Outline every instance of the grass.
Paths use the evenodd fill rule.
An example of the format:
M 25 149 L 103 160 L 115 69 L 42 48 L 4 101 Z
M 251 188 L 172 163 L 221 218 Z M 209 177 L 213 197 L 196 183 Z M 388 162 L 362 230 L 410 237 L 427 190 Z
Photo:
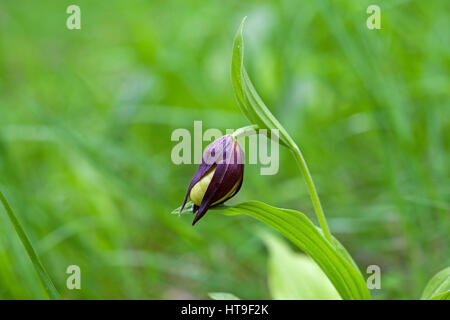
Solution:
M 334 236 L 340 239 L 362 269 L 372 263 L 381 266 L 382 290 L 372 291 L 373 298 L 418 298 L 430 277 L 450 264 L 450 249 L 448 245 L 450 184 L 447 160 L 449 156 L 448 42 L 446 35 L 449 13 L 446 1 L 380 1 L 383 29 L 372 32 L 365 27 L 366 9 L 370 2 L 229 1 L 225 3 L 198 1 L 109 1 L 108 5 L 81 0 L 82 30 L 70 31 L 65 28 L 67 2 L 55 1 L 26 4 L 0 3 L 0 183 L 37 253 L 63 298 L 86 299 L 115 298 L 207 298 L 208 292 L 231 292 L 241 298 L 269 298 L 266 269 L 267 253 L 255 230 L 260 224 L 244 217 L 207 216 L 193 229 L 190 217 L 175 217 L 167 213 L 180 204 L 196 166 L 176 166 L 170 162 L 171 132 L 180 127 L 192 129 L 194 120 L 203 120 L 204 128 L 238 128 L 246 125 L 234 100 L 229 70 L 233 35 L 243 16 L 248 15 L 245 34 L 247 71 L 264 101 L 298 143 L 307 161 Z M 260 176 L 258 166 L 247 166 L 242 190 L 230 203 L 259 199 L 278 207 L 300 209 L 314 220 L 313 208 L 289 151 L 281 150 L 280 172 L 274 176 Z M 0 298 L 47 298 L 46 294 L 5 210 L 0 209 Z M 67 266 L 75 264 L 81 267 L 82 291 L 65 289 Z
M 9 218 L 27 253 L 49 297 L 49 298 L 59 300 L 60 296 L 46 270 L 40 261 L 37 255 L 33 246 L 22 227 L 19 221 L 10 206 L 2 192 L 0 190 L 0 201 L 3 205 L 4 208 L 7 213 Z

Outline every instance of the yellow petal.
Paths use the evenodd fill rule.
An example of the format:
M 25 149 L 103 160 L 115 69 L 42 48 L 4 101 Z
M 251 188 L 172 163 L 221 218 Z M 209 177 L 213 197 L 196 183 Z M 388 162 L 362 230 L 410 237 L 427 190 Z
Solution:
M 194 186 L 191 190 L 190 194 L 190 198 L 193 203 L 198 206 L 200 206 L 203 198 L 210 183 L 214 174 L 216 168 L 214 165 Z
M 215 172 L 216 166 L 213 166 L 192 188 L 190 194 L 190 199 L 195 205 L 200 206 L 204 196 Z M 229 197 L 237 188 L 240 183 L 242 178 L 241 178 L 226 195 L 217 201 L 210 205 L 211 206 L 221 202 L 225 199 Z

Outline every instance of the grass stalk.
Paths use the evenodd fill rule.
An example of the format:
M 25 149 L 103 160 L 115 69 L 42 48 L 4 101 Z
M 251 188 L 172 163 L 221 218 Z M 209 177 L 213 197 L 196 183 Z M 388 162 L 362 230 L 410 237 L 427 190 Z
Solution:
M 31 243 L 20 223 L 2 192 L 0 190 L 0 200 L 2 203 L 9 218 L 15 229 L 17 234 L 21 241 L 28 255 L 31 260 L 36 271 L 50 299 L 59 300 L 60 296 L 46 270 L 42 264 Z

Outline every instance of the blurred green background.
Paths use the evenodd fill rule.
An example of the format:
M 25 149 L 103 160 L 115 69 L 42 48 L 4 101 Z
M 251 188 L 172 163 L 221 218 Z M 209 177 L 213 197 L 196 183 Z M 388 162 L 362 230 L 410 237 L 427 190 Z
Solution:
M 158 299 L 207 298 L 208 292 L 225 291 L 247 299 L 270 298 L 267 276 L 268 252 L 257 230 L 268 229 L 250 218 L 207 214 L 196 227 L 191 227 L 192 217 L 169 214 L 180 205 L 196 165 L 173 165 L 169 154 L 176 143 L 169 139 L 175 128 L 193 129 L 193 120 L 203 120 L 203 128 L 237 128 L 248 124 L 235 103 L 230 77 L 232 39 L 243 16 L 248 16 L 245 31 L 246 51 L 245 62 L 251 78 L 266 103 L 300 145 L 315 179 L 332 232 L 342 241 L 364 272 L 371 263 L 381 266 L 383 288 L 372 291 L 373 298 L 418 299 L 429 277 L 450 264 L 449 83 L 449 1 L 236 1 L 19 1 L 0 1 L 0 186 L 22 223 L 64 299 Z M 247 165 L 243 188 L 229 203 L 255 199 L 277 206 L 301 210 L 315 221 L 311 202 L 294 160 L 286 149 L 280 149 L 281 163 L 278 175 L 261 177 L 258 165 Z M 2 207 L 0 211 L 0 299 L 46 299 L 45 294 L 31 263 Z M 66 267 L 73 264 L 81 266 L 82 290 L 66 289 Z M 73 3 L 81 7 L 81 30 L 66 29 L 67 7 Z M 381 8 L 381 30 L 367 30 L 367 5 L 378 4 Z

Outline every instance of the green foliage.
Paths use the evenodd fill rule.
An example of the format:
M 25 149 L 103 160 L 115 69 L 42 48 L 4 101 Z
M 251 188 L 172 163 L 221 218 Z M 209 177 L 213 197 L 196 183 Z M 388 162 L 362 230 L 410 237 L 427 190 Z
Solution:
M 239 298 L 234 295 L 230 293 L 216 292 L 212 292 L 208 294 L 211 299 L 216 300 L 240 300 Z
M 421 299 L 438 300 L 450 300 L 450 266 L 438 272 L 435 276 L 433 276 L 430 280 L 423 291 Z
M 193 129 L 193 120 L 203 120 L 203 128 L 235 129 L 246 125 L 235 101 L 230 73 L 232 38 L 243 16 L 247 15 L 245 53 L 246 68 L 261 96 L 305 154 L 325 208 L 330 228 L 350 252 L 362 271 L 370 264 L 381 265 L 382 289 L 371 292 L 374 299 L 417 299 L 434 272 L 450 264 L 450 249 L 448 245 L 450 177 L 450 113 L 448 93 L 448 42 L 445 38 L 449 18 L 448 1 L 380 1 L 382 30 L 365 29 L 367 1 L 187 1 L 177 0 L 157 1 L 121 0 L 101 1 L 79 0 L 83 29 L 68 31 L 65 25 L 67 3 L 59 0 L 42 1 L 0 1 L 0 186 L 62 297 L 76 299 L 208 298 L 206 292 L 225 291 L 244 299 L 270 299 L 267 283 L 267 252 L 254 231 L 262 223 L 244 216 L 237 219 L 208 213 L 198 226 L 191 228 L 192 217 L 166 214 L 180 203 L 195 167 L 170 163 L 170 151 L 177 142 L 169 140 L 174 128 Z M 260 177 L 258 165 L 247 165 L 242 190 L 229 204 L 260 198 L 276 207 L 298 208 L 315 222 L 309 195 L 298 174 L 297 165 L 283 147 L 278 175 Z M 0 208 L 0 299 L 42 299 L 48 296 L 6 213 Z M 81 266 L 83 290 L 65 290 L 67 265 Z
M 60 296 L 45 268 L 40 261 L 39 257 L 37 255 L 33 246 L 14 213 L 2 192 L 0 190 L 0 200 L 11 222 L 14 227 L 18 237 L 19 237 L 43 285 L 49 297 L 52 299 L 60 300 Z
M 350 256 L 341 245 L 337 246 L 333 243 L 337 243 L 330 233 L 322 207 L 308 167 L 299 148 L 279 122 L 267 108 L 253 86 L 243 64 L 243 42 L 242 31 L 245 17 L 239 28 L 234 41 L 232 65 L 231 69 L 233 86 L 241 110 L 254 125 L 268 130 L 271 136 L 275 130 L 279 130 L 281 137 L 281 142 L 293 151 L 295 157 L 303 174 L 321 227 L 318 239 L 311 235 L 318 232 L 307 217 L 301 214 L 302 218 L 298 217 L 291 211 L 294 216 L 284 220 L 282 210 L 270 207 L 262 203 L 246 203 L 252 208 L 246 212 L 258 213 L 265 218 L 261 219 L 285 235 L 315 260 L 329 278 L 344 299 L 370 299 L 370 295 L 358 269 Z M 340 259 L 334 259 L 326 249 L 327 245 L 331 245 L 336 257 L 344 258 L 349 265 L 342 265 Z M 277 221 L 276 216 L 282 217 Z M 308 242 L 312 240 L 314 245 Z M 348 277 L 342 276 L 344 273 Z
M 343 299 L 370 299 L 370 295 L 365 282 L 355 264 L 348 253 L 342 253 L 346 251 L 335 239 L 333 244 L 329 243 L 320 230 L 304 215 L 298 211 L 276 208 L 257 201 L 246 202 L 232 207 L 220 206 L 217 209 L 229 215 L 236 215 L 243 214 L 248 215 L 261 221 L 272 227 L 281 233 L 312 258 L 327 276 Z
M 336 290 L 326 276 L 312 259 L 303 254 L 295 253 L 280 239 L 268 233 L 264 233 L 263 238 L 269 251 L 268 274 L 268 279 L 270 291 L 273 299 L 288 300 L 339 300 L 341 299 Z
M 273 129 L 279 130 L 280 137 L 280 142 L 287 146 L 292 145 L 292 139 L 276 118 L 272 114 L 266 106 L 256 91 L 248 75 L 243 62 L 244 56 L 244 45 L 242 32 L 246 17 L 242 21 L 236 34 L 233 45 L 233 50 L 231 66 L 231 77 L 235 94 L 239 107 L 243 113 L 251 123 L 257 125 L 261 129 L 265 129 L 271 134 Z

